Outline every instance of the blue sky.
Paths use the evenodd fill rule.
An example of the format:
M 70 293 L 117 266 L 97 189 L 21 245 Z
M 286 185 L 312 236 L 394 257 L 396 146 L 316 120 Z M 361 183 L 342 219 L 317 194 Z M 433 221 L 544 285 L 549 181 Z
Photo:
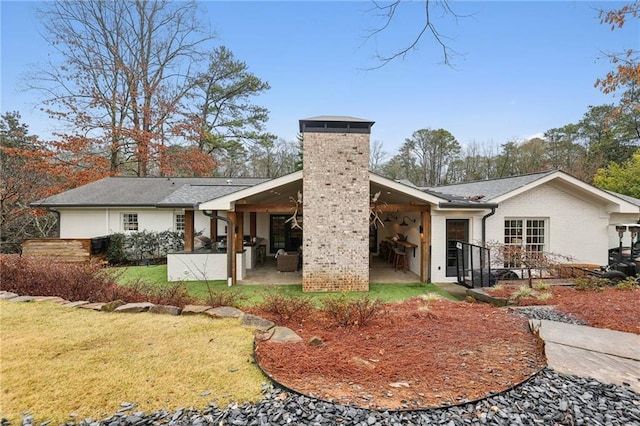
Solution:
M 224 44 L 259 77 L 269 82 L 272 89 L 255 101 L 271 110 L 268 131 L 288 140 L 295 140 L 299 119 L 320 115 L 348 115 L 376 121 L 371 138 L 383 142 L 385 151 L 394 152 L 414 131 L 424 128 L 443 128 L 449 131 L 464 145 L 473 142 L 496 145 L 533 136 L 552 128 L 579 121 L 589 106 L 617 102 L 616 98 L 602 94 L 592 85 L 612 67 L 603 53 L 640 47 L 640 30 L 637 19 L 621 30 L 612 31 L 600 23 L 596 9 L 620 7 L 621 2 L 557 1 L 524 2 L 520 1 L 471 1 L 450 3 L 460 18 L 434 16 L 434 21 L 450 47 L 461 55 L 451 57 L 453 67 L 442 65 L 441 49 L 427 36 L 414 52 L 377 70 L 366 70 L 379 64 L 373 57 L 377 51 L 387 54 L 407 44 L 418 30 L 423 7 L 421 2 L 407 3 L 396 17 L 391 28 L 375 37 L 367 39 L 370 30 L 381 24 L 368 1 L 344 2 L 335 1 L 227 2 L 209 1 L 200 3 L 202 19 L 210 24 L 217 35 L 214 44 Z M 18 110 L 33 133 L 46 137 L 57 126 L 36 110 L 38 94 L 18 90 L 25 71 L 47 58 L 48 48 L 40 35 L 35 12 L 37 2 L 14 2 L 2 0 L 0 4 L 1 22 L 1 112 Z

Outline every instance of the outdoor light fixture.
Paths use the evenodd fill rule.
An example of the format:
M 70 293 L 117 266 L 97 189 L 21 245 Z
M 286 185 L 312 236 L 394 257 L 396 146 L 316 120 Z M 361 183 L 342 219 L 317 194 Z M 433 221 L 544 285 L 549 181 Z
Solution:
M 618 231 L 619 238 L 622 238 L 627 229 L 625 225 L 617 225 L 616 228 L 617 233 Z
M 404 227 L 410 226 L 406 223 L 405 219 L 407 219 L 413 223 L 417 223 L 416 222 L 415 220 L 408 217 L 409 216 L 404 216 L 402 222 L 399 226 Z
M 397 221 L 398 217 L 393 215 L 388 214 L 390 215 L 387 215 L 387 218 L 383 221 L 387 223 L 388 223 L 392 222 L 390 218 L 391 217 L 393 217 L 395 221 L 396 219 Z

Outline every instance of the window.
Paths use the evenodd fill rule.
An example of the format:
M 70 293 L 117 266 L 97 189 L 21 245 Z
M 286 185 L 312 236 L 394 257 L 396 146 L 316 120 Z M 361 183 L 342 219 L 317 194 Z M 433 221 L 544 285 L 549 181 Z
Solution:
M 180 214 L 176 214 L 175 217 L 175 230 L 179 232 L 180 231 L 185 231 L 185 215 L 186 214 L 182 213 Z
M 122 217 L 123 219 L 123 230 L 126 231 L 138 231 L 138 214 L 136 213 L 123 213 Z
M 505 267 L 519 267 L 520 263 L 514 250 L 522 250 L 526 253 L 540 253 L 545 251 L 545 241 L 546 219 L 524 218 L 520 219 L 505 219 L 504 233 L 505 253 Z

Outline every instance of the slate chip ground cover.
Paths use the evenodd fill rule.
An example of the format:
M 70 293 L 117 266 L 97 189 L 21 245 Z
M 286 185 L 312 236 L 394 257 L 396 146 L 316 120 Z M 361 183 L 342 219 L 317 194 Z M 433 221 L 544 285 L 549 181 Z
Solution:
M 366 326 L 340 328 L 331 325 L 331 321 L 319 310 L 304 320 L 282 324 L 291 328 L 304 338 L 302 343 L 285 344 L 258 342 L 256 346 L 256 359 L 265 372 L 280 383 L 302 393 L 338 403 L 376 409 L 405 409 L 446 406 L 480 398 L 506 389 L 530 377 L 546 365 L 541 343 L 528 329 L 527 321 L 506 310 L 485 305 L 443 301 L 413 299 L 400 303 L 386 305 L 386 312 Z M 308 345 L 313 336 L 321 338 L 325 345 Z

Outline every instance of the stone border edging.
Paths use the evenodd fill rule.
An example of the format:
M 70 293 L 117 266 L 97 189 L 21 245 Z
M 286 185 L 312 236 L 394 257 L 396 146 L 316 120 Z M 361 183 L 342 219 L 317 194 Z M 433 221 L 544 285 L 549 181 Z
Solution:
M 214 319 L 223 318 L 234 318 L 239 320 L 242 325 L 256 329 L 254 339 L 267 340 L 275 342 L 301 342 L 302 338 L 292 330 L 286 327 L 278 326 L 273 322 L 252 314 L 248 314 L 239 309 L 227 306 L 215 307 L 204 305 L 187 305 L 182 309 L 176 306 L 164 305 L 158 305 L 147 302 L 129 303 L 119 300 L 106 303 L 102 302 L 94 303 L 86 301 L 69 301 L 60 297 L 52 296 L 21 296 L 12 292 L 0 291 L 0 300 L 5 300 L 11 302 L 53 302 L 65 307 L 87 309 L 102 312 L 129 313 L 140 313 L 145 312 L 177 316 L 200 315 L 206 315 Z

